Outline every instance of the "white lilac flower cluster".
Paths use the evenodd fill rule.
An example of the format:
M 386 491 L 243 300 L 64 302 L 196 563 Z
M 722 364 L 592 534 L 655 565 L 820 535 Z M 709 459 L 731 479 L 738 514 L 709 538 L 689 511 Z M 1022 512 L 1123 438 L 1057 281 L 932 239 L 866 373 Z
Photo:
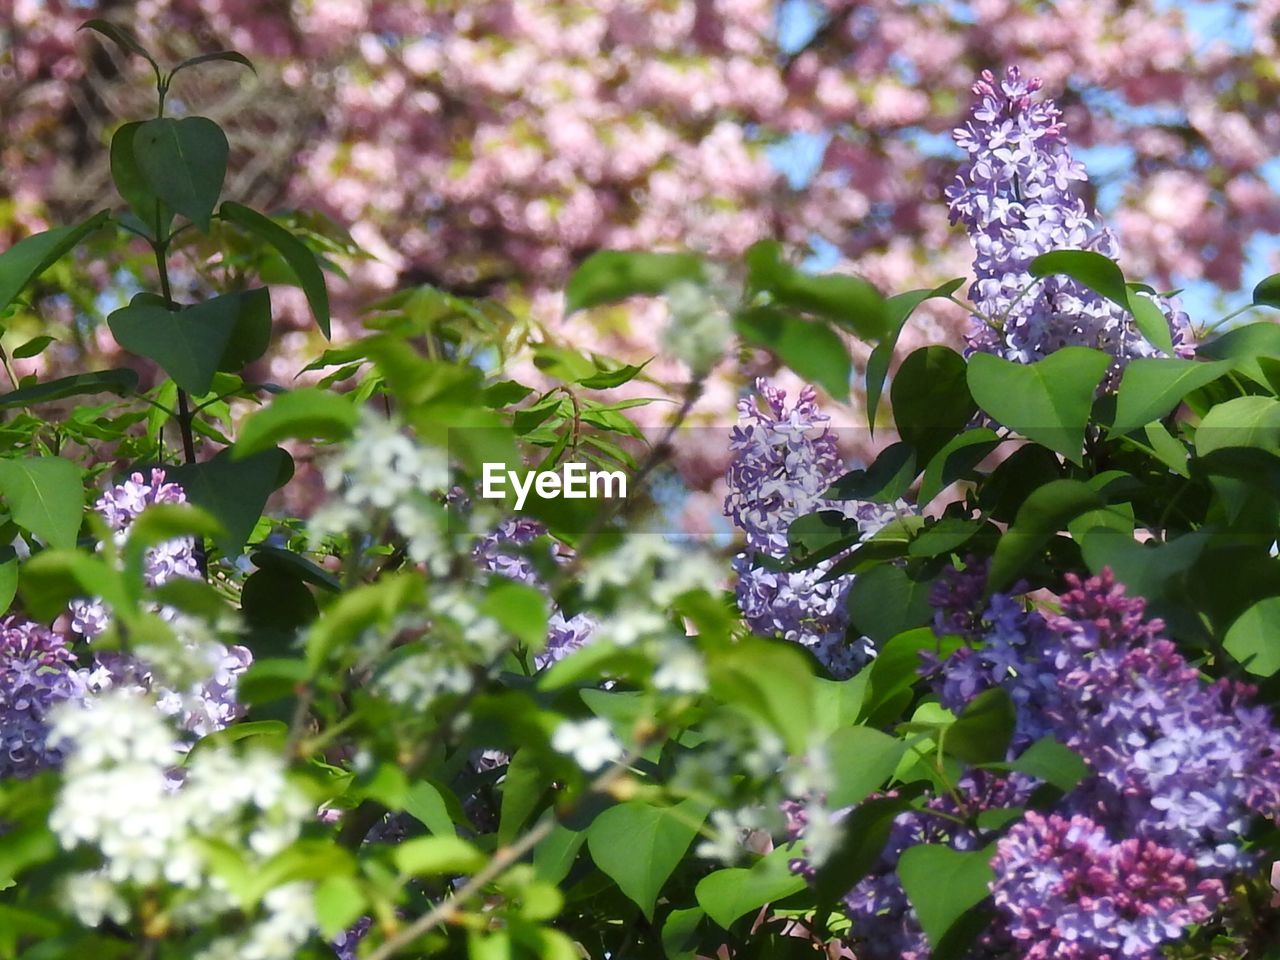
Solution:
M 953 185 L 946 190 L 952 222 L 963 222 L 974 242 L 976 280 L 969 293 L 980 315 L 973 317 L 967 340 L 971 349 L 993 353 L 1018 362 L 1033 362 L 1068 344 L 1089 347 L 1109 352 L 1118 362 L 1161 353 L 1138 330 L 1125 309 L 1062 275 L 1036 281 L 1027 269 L 1036 256 L 1059 249 L 1091 250 L 1116 260 L 1119 246 L 1109 229 L 1099 228 L 1082 200 L 1072 192 L 1072 184 L 1088 181 L 1083 165 L 1073 159 L 1063 131 L 1060 112 L 1052 100 L 1035 98 L 1039 80 L 1025 80 L 1014 66 L 999 81 L 988 70 L 973 87 L 977 99 L 968 121 L 954 132 L 955 141 L 968 155 Z M 1179 352 L 1190 347 L 1190 321 L 1174 299 L 1152 297 L 1169 324 L 1173 343 Z
M 685 362 L 695 377 L 705 376 L 722 357 L 733 334 L 732 319 L 725 304 L 733 301 L 733 292 L 722 281 L 709 283 L 684 280 L 671 285 L 665 294 L 669 317 L 661 335 L 661 345 L 673 356 Z
M 172 629 L 177 642 L 136 645 L 128 654 L 98 650 L 86 678 L 90 692 L 112 689 L 130 689 L 154 694 L 160 712 L 176 719 L 183 730 L 199 737 L 223 728 L 241 713 L 234 694 L 237 680 L 253 661 L 249 649 L 239 645 L 224 645 L 218 638 L 215 627 L 166 607 L 156 610 Z M 119 545 L 125 541 L 136 518 L 152 505 L 186 503 L 182 487 L 166 480 L 164 470 L 154 468 L 149 478 L 138 472 L 106 490 L 94 505 Z M 147 549 L 144 560 L 144 582 L 155 588 L 178 578 L 201 579 L 193 541 L 184 536 Z M 111 611 L 101 599 L 80 599 L 71 604 L 71 630 L 92 644 L 110 625 Z
M 450 471 L 445 451 L 419 444 L 406 433 L 398 422 L 366 410 L 352 439 L 332 453 L 321 470 L 329 499 L 316 510 L 308 524 L 313 541 L 348 535 L 369 536 L 388 523 L 405 542 L 408 558 L 437 574 L 446 573 L 451 555 L 447 547 L 445 513 L 442 498 L 449 488 Z
M 834 435 L 827 425 L 830 418 L 819 411 L 814 388 L 805 386 L 794 404 L 787 406 L 785 393 L 761 378 L 755 385 L 763 404 L 754 397 L 739 401 L 739 420 L 731 434 L 732 461 L 729 470 L 725 513 L 746 535 L 746 550 L 735 557 L 733 567 L 738 576 L 736 592 L 740 610 L 751 629 L 762 636 L 778 635 L 807 647 L 836 677 L 850 677 L 874 652 L 868 639 L 846 639 L 848 620 L 845 600 L 854 576 L 826 577 L 840 559 L 839 555 L 799 571 L 778 569 L 789 553 L 788 530 L 795 519 L 822 510 L 841 511 L 855 521 L 864 538 L 875 533 L 908 507 L 901 502 L 891 505 L 826 499 L 825 494 L 844 470 Z
M 69 877 L 66 893 L 70 910 L 87 926 L 131 921 L 136 904 L 164 890 L 171 920 L 195 933 L 215 927 L 221 917 L 241 910 L 241 900 L 210 860 L 212 844 L 230 845 L 243 853 L 248 874 L 294 842 L 314 814 L 314 803 L 288 780 L 283 759 L 267 752 L 234 753 L 227 747 L 209 746 L 193 752 L 182 769 L 174 735 L 151 699 L 129 691 L 111 691 L 81 703 L 64 704 L 54 711 L 50 743 L 65 753 L 64 779 L 48 824 L 65 850 L 90 849 L 102 859 L 99 867 Z M 204 960 L 290 960 L 315 931 L 311 884 L 293 882 L 266 893 L 259 918 L 239 934 L 219 938 L 197 955 Z

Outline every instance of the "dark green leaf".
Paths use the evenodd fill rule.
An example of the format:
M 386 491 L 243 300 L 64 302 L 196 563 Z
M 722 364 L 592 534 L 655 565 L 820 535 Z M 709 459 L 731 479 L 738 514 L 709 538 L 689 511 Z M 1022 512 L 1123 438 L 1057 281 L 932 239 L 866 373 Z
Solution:
M 607 389 L 619 386 L 635 378 L 650 361 L 646 361 L 643 365 L 626 365 L 613 370 L 601 371 L 578 381 L 579 386 L 589 389 Z
M 906 358 L 893 381 L 891 395 L 894 420 L 901 438 L 917 450 L 917 464 L 924 464 L 963 429 L 977 410 L 967 382 L 965 361 L 958 353 L 944 346 L 933 345 L 916 350 Z
M 29 340 L 13 350 L 12 357 L 16 359 L 26 359 L 40 354 L 50 344 L 56 342 L 56 338 L 46 335 L 40 335 Z
M 1028 438 L 1061 454 L 1076 464 L 1081 464 L 1084 432 L 1090 416 L 1096 387 L 1111 363 L 1111 357 L 1100 351 L 1079 347 L 1065 347 L 1033 364 L 1022 364 L 981 353 L 971 356 L 968 367 L 968 384 L 978 405 L 996 421 Z
M 1065 792 L 1072 790 L 1089 772 L 1088 767 L 1077 754 L 1051 737 L 1047 736 L 1038 740 L 1025 750 L 1008 768 L 1041 779 Z
M 945 731 L 945 753 L 974 764 L 1003 760 L 1014 732 L 1016 717 L 1014 704 L 1005 690 L 995 686 L 980 693 L 966 705 L 958 718 Z
M 880 503 L 891 503 L 905 494 L 918 473 L 916 452 L 909 444 L 898 442 L 886 447 L 866 470 L 853 470 L 836 481 L 824 496 L 829 499 L 844 500 L 856 499 Z
M 238 51 L 230 50 L 223 50 L 191 57 L 181 62 L 171 71 L 170 78 L 177 74 L 180 70 L 209 62 L 218 61 L 230 62 L 242 65 L 248 68 L 256 75 L 256 69 L 250 60 Z
M 224 295 L 216 300 L 227 300 L 235 304 L 235 322 L 218 364 L 218 370 L 226 372 L 238 372 L 263 356 L 270 344 L 272 327 L 270 292 L 265 288 L 256 288 Z
M 232 201 L 226 201 L 221 205 L 220 214 L 224 219 L 240 227 L 275 249 L 290 267 L 303 290 L 317 325 L 327 339 L 330 335 L 330 307 L 324 277 L 314 253 L 288 230 L 254 210 Z
M 221 451 L 209 461 L 170 468 L 168 477 L 182 486 L 190 502 L 206 510 L 218 520 L 226 532 L 214 540 L 220 550 L 227 558 L 239 555 L 258 520 L 269 496 L 276 488 L 289 459 L 285 452 L 277 448 L 263 451 L 242 459 L 236 459 L 234 446 Z
M 820 385 L 833 399 L 842 402 L 848 397 L 852 367 L 847 348 L 838 335 L 827 324 L 802 319 L 773 307 L 754 307 L 740 313 L 735 317 L 735 329 L 746 342 L 766 348 L 801 377 Z
M 104 210 L 77 225 L 56 228 L 26 237 L 0 255 L 0 314 L 8 308 L 27 285 L 80 243 L 85 237 L 103 226 L 108 220 L 109 212 Z
M 109 39 L 126 52 L 134 54 L 147 60 L 156 70 L 158 75 L 159 69 L 154 57 L 143 47 L 131 30 L 121 25 L 103 19 L 95 18 L 82 23 L 78 30 L 88 29 L 96 32 Z
M 0 459 L 0 494 L 7 504 L 15 522 L 54 548 L 70 548 L 75 545 L 82 518 L 84 495 L 81 469 L 69 460 L 52 456 L 27 459 Z
M 135 147 L 135 136 L 144 124 L 144 120 L 122 124 L 113 135 L 110 147 L 110 166 L 112 178 L 118 192 L 153 239 L 159 239 L 168 235 L 174 212 L 167 208 L 149 186 L 136 158 Z
M 1105 504 L 1102 498 L 1087 484 L 1074 480 L 1056 480 L 1035 489 L 1019 508 L 1015 521 L 998 543 L 992 560 L 987 582 L 989 590 L 1000 590 L 1012 584 L 1024 567 L 1055 534 L 1064 529 L 1069 521 L 1087 511 L 1102 508 Z
M 885 301 L 885 311 L 887 330 L 884 339 L 874 348 L 869 357 L 866 370 L 866 394 L 867 420 L 870 431 L 874 433 L 876 415 L 884 384 L 896 345 L 901 332 L 910 316 L 919 305 L 929 299 L 938 298 L 949 298 L 965 282 L 960 277 L 932 289 L 921 289 L 892 296 Z
M 697 908 L 672 910 L 663 925 L 661 935 L 663 954 L 667 960 L 697 960 L 698 928 L 705 917 L 704 911 Z
M 205 232 L 209 230 L 212 214 L 221 192 L 226 173 L 229 148 L 226 136 L 218 125 L 208 118 L 192 116 L 180 119 L 158 118 L 146 122 L 132 134 L 134 157 L 147 190 L 172 210 L 185 216 Z
M 1066 275 L 1093 291 L 1122 306 L 1127 306 L 1128 292 L 1122 271 L 1114 261 L 1097 252 L 1082 250 L 1056 250 L 1038 256 L 1032 260 L 1028 268 L 1031 275 L 1040 278 L 1056 275 Z
M 208 393 L 222 357 L 237 323 L 240 304 L 240 295 L 230 294 L 175 312 L 153 302 L 145 295 L 138 295 L 129 305 L 109 314 L 108 324 L 115 339 L 126 351 L 152 359 L 184 390 L 198 397 Z
M 659 294 L 678 281 L 697 281 L 703 278 L 702 258 L 690 253 L 661 253 L 614 251 L 607 250 L 593 253 L 577 268 L 566 286 L 565 315 L 582 309 L 626 299 L 632 296 Z
M 967 478 L 978 465 L 997 448 L 1002 441 L 994 431 L 985 426 L 968 430 L 950 440 L 929 461 L 920 484 L 917 500 L 921 506 L 927 505 L 946 487 L 959 480 Z
M 138 374 L 131 369 L 124 368 L 74 375 L 23 388 L 0 396 L 0 409 L 22 406 L 31 406 L 75 396 L 96 394 L 108 392 L 123 396 L 135 392 L 138 382 Z
M 859 575 L 854 581 L 846 598 L 853 625 L 865 635 L 880 644 L 905 631 L 928 623 L 932 613 L 929 603 L 930 581 L 913 581 L 904 570 L 896 566 L 881 564 Z
M 1280 307 L 1280 274 L 1273 274 L 1260 281 L 1255 287 L 1252 294 L 1252 300 L 1253 304 L 1275 307 Z

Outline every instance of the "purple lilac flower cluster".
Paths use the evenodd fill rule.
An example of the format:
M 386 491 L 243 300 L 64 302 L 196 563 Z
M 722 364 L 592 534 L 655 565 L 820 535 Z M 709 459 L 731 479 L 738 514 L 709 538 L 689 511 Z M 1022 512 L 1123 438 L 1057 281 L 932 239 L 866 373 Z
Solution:
M 952 222 L 963 222 L 974 243 L 976 281 L 969 292 L 979 314 L 973 318 L 968 338 L 970 349 L 993 353 L 1018 362 L 1033 362 L 1064 346 L 1077 345 L 1105 350 L 1122 363 L 1136 357 L 1157 355 L 1159 351 L 1139 333 L 1127 311 L 1067 277 L 1048 277 L 1036 283 L 1027 268 L 1035 257 L 1057 249 L 1085 249 L 1116 259 L 1120 251 L 1111 231 L 1099 228 L 1082 200 L 1072 192 L 1072 184 L 1088 181 L 1084 167 L 1071 156 L 1059 110 L 1052 100 L 1035 98 L 1041 82 L 1023 79 L 1017 67 L 1010 67 L 1000 81 L 987 70 L 973 88 L 977 99 L 967 123 L 953 132 L 956 144 L 968 154 L 955 182 L 946 191 Z M 1190 341 L 1189 320 L 1174 300 L 1154 299 L 1168 320 L 1176 349 L 1185 349 Z
M 474 558 L 482 569 L 534 586 L 541 586 L 541 580 L 530 557 L 523 551 L 546 532 L 544 527 L 536 521 L 525 518 L 506 518 L 494 530 L 481 539 L 474 549 Z M 548 620 L 548 633 L 545 649 L 534 656 L 534 664 L 537 669 L 542 669 L 561 659 L 588 642 L 595 627 L 595 621 L 583 613 L 566 618 L 558 607 L 551 614 Z
M 150 663 L 133 655 L 99 651 L 87 679 L 91 689 L 134 687 L 153 692 L 161 712 L 176 718 L 182 728 L 200 736 L 223 728 L 240 714 L 235 694 L 238 677 L 246 671 L 253 660 L 249 649 L 239 645 L 226 646 L 210 638 L 183 638 L 190 657 L 200 665 L 201 681 L 183 689 L 170 689 L 157 678 Z M 148 506 L 186 503 L 186 496 L 180 485 L 167 481 L 163 469 L 153 469 L 149 478 L 136 471 L 123 482 L 107 489 L 94 505 L 116 539 L 123 541 L 134 521 Z M 143 577 L 148 586 L 158 586 L 177 578 L 200 579 L 201 573 L 191 538 L 178 538 L 147 549 Z M 110 611 L 100 598 L 74 601 L 71 610 L 71 629 L 90 642 L 104 632 L 110 620 Z M 171 612 L 162 610 L 161 616 L 171 616 Z
M 824 494 L 844 470 L 828 417 L 818 409 L 814 387 L 804 386 L 794 404 L 787 406 L 785 393 L 761 378 L 755 383 L 761 401 L 754 397 L 739 400 L 739 420 L 731 434 L 732 461 L 729 470 L 725 513 L 746 535 L 747 549 L 736 556 L 732 564 L 738 577 L 736 592 L 739 607 L 750 629 L 764 636 L 780 635 L 809 648 L 834 675 L 847 678 L 873 654 L 868 639 L 849 644 L 845 635 L 848 622 L 845 600 L 853 579 L 850 575 L 823 580 L 840 558 L 835 557 L 803 570 L 783 571 L 768 563 L 788 557 L 788 528 L 796 518 L 821 510 L 840 510 L 856 521 L 864 537 L 873 534 L 897 515 L 897 506 L 824 499 Z
M 48 745 L 48 713 L 58 703 L 84 698 L 87 678 L 76 666 L 76 659 L 61 636 L 38 624 L 22 621 L 12 616 L 0 621 L 0 780 L 12 777 L 26 777 L 40 769 L 56 765 L 61 759 L 59 750 Z
M 1091 774 L 1061 801 L 1061 816 L 1026 815 L 997 845 L 993 898 L 1024 957 L 1075 960 L 1152 957 L 1190 925 L 1210 917 L 1223 895 L 1224 881 L 1251 862 L 1237 842 L 1255 814 L 1274 817 L 1280 808 L 1280 736 L 1265 709 L 1248 704 L 1252 689 L 1229 681 L 1206 684 L 1162 634 L 1163 623 L 1146 619 L 1144 601 L 1126 596 L 1108 573 L 1084 581 L 1070 575 L 1059 613 L 1043 615 L 1006 596 L 994 596 L 982 615 L 963 614 L 980 567 L 946 581 L 952 597 L 940 596 L 939 625 L 969 628 L 961 634 L 975 642 L 951 655 L 934 674 L 941 699 L 956 710 L 980 691 L 999 684 L 1019 705 L 1018 735 L 1023 745 L 1040 732 L 1050 732 L 1082 757 Z

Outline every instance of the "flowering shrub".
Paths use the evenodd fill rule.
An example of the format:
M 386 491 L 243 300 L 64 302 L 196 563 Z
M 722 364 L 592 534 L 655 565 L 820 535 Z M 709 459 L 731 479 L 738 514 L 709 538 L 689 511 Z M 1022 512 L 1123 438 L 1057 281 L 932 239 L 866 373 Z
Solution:
M 1212 958 L 1262 956 L 1278 939 L 1273 864 L 1280 856 L 1280 734 L 1272 713 L 1280 670 L 1280 334 L 1265 320 L 1196 343 L 1172 298 L 1123 277 L 1112 240 L 1082 201 L 1056 108 L 1016 71 L 980 79 L 972 121 L 956 135 L 970 159 L 949 200 L 977 250 L 971 304 L 957 298 L 962 280 L 887 297 L 862 277 L 798 271 L 771 241 L 752 246 L 741 264 L 707 264 L 696 253 L 604 252 L 584 260 L 565 288 L 573 311 L 644 295 L 670 298 L 672 320 L 659 337 L 691 371 L 657 436 L 639 431 L 613 391 L 643 378 L 641 367 L 544 343 L 537 389 L 481 359 L 490 306 L 422 289 L 383 303 L 363 334 L 327 349 L 312 366 L 341 373 L 324 386 L 270 389 L 243 376 L 272 338 L 270 285 L 296 285 L 324 335 L 332 332 L 324 260 L 285 223 L 222 196 L 228 149 L 211 119 L 164 115 L 171 70 L 156 63 L 158 117 L 121 126 L 110 148 L 120 203 L 80 225 L 35 234 L 0 254 L 0 308 L 95 230 L 148 251 L 157 282 L 107 318 L 118 346 L 164 372 L 160 386 L 142 393 L 130 371 L 103 370 L 16 387 L 1 398 L 0 495 L 10 545 L 0 563 L 0 957 L 289 958 L 726 956 L 848 955 L 858 958 Z M 928 299 L 958 302 L 973 319 L 967 355 L 933 345 L 903 357 L 888 386 L 897 438 L 863 469 L 848 470 L 813 388 L 791 400 L 767 381 L 741 402 L 724 514 L 746 536 L 733 549 L 663 532 L 658 475 L 730 334 L 841 397 L 854 381 L 849 338 L 866 342 L 870 428 L 905 324 Z M 528 478 L 575 461 L 629 477 L 628 497 L 489 496 L 481 479 L 492 466 Z M 234 261 L 224 293 L 183 305 L 168 272 L 174 237 L 190 231 L 208 244 L 202 268 Z M 271 501 L 311 457 L 323 503 L 308 517 L 289 517 Z M 131 33 L 91 20 L 107 41 L 149 58 Z M 1254 306 L 1280 306 L 1280 278 L 1257 285 Z

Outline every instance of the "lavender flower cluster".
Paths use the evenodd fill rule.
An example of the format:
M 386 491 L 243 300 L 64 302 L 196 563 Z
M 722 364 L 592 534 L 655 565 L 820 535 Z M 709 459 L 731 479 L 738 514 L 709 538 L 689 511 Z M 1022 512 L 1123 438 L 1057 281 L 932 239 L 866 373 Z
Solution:
M 1048 277 L 1037 282 L 1027 270 L 1034 257 L 1058 249 L 1088 249 L 1116 260 L 1120 250 L 1111 231 L 1099 227 L 1082 200 L 1072 192 L 1072 184 L 1088 182 L 1084 167 L 1072 157 L 1058 109 L 1052 100 L 1035 98 L 1041 83 L 1036 79 L 1024 80 L 1017 67 L 1010 67 L 1000 81 L 987 70 L 973 88 L 977 99 L 967 123 L 953 132 L 956 144 L 969 155 L 947 193 L 952 222 L 963 222 L 974 244 L 976 281 L 969 292 L 977 310 L 967 337 L 970 349 L 993 353 L 1018 362 L 1033 362 L 1066 345 L 1100 348 L 1122 363 L 1136 357 L 1157 355 L 1160 351 L 1142 336 L 1125 310 L 1067 277 Z M 1173 300 L 1154 297 L 1168 321 L 1176 350 L 1190 343 L 1189 320 Z
M 1212 916 L 1224 896 L 1226 880 L 1253 863 L 1238 841 L 1255 815 L 1275 817 L 1280 808 L 1280 737 L 1266 709 L 1249 704 L 1252 688 L 1227 680 L 1206 684 L 1163 634 L 1163 623 L 1146 619 L 1144 600 L 1128 597 L 1108 573 L 1083 581 L 1071 574 L 1057 614 L 1041 614 L 1007 596 L 996 595 L 980 616 L 960 612 L 972 599 L 977 570 L 952 579 L 953 595 L 940 597 L 939 626 L 966 626 L 970 644 L 948 658 L 935 678 L 942 700 L 957 709 L 983 689 L 997 685 L 1008 691 L 1020 710 L 1013 753 L 1043 732 L 1049 732 L 1083 758 L 1090 774 L 1049 817 L 1030 813 L 997 844 L 993 893 L 1007 932 L 1028 960 L 1100 960 L 1154 957 L 1163 945 Z
M 524 551 L 547 531 L 541 524 L 528 518 L 507 518 L 477 543 L 473 555 L 480 568 L 532 586 L 541 586 L 541 579 L 530 557 Z M 583 613 L 568 617 L 557 607 L 548 618 L 548 631 L 545 649 L 534 655 L 534 667 L 540 670 L 561 659 L 579 648 L 589 640 L 595 627 L 594 619 Z
M 61 636 L 42 626 L 10 616 L 0 622 L 0 779 L 26 777 L 40 769 L 57 765 L 61 759 L 61 751 L 48 743 L 50 711 L 60 703 L 83 699 L 87 690 L 85 673 L 75 667 L 76 659 Z
M 746 536 L 746 550 L 733 558 L 738 605 L 750 629 L 763 636 L 778 635 L 809 648 L 836 677 L 849 677 L 874 653 L 866 637 L 851 643 L 846 638 L 848 619 L 845 600 L 853 579 L 851 575 L 824 579 L 841 557 L 834 557 L 802 570 L 779 570 L 776 563 L 788 557 L 788 528 L 799 517 L 822 510 L 840 510 L 857 522 L 861 534 L 870 536 L 895 517 L 903 506 L 829 500 L 823 496 L 844 469 L 828 417 L 818 409 L 814 387 L 804 386 L 794 404 L 787 406 L 785 392 L 758 378 L 755 386 L 759 396 L 739 400 L 739 421 L 730 434 L 732 453 L 724 512 Z

